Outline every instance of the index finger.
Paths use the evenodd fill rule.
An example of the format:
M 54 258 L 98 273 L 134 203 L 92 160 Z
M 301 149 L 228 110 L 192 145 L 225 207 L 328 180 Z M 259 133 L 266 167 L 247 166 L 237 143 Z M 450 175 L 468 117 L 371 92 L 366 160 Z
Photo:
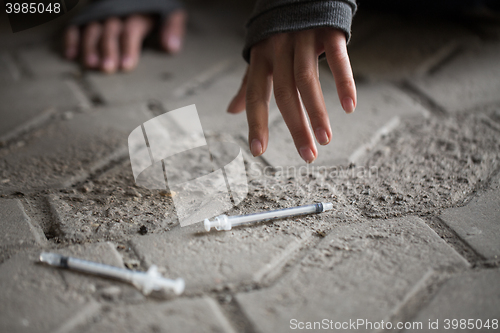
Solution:
M 249 138 L 250 150 L 254 156 L 259 156 L 264 153 L 267 147 L 269 133 L 268 132 L 268 112 L 272 86 L 272 66 L 266 58 L 255 52 L 255 46 L 252 50 L 246 85 L 246 111 L 249 130 Z

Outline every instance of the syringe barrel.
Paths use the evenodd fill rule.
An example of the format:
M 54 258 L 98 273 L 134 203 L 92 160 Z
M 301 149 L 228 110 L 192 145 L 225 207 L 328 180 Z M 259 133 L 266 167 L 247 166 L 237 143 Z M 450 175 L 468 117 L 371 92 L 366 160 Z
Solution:
M 228 219 L 232 226 L 255 222 L 281 218 L 301 215 L 315 213 L 319 213 L 329 209 L 329 207 L 324 207 L 328 204 L 320 203 L 308 205 L 277 210 L 246 215 L 236 216 L 229 216 Z
M 126 269 L 94 262 L 84 260 L 76 258 L 71 257 L 67 257 L 66 267 L 86 272 L 90 272 L 96 274 L 112 277 L 123 280 L 130 280 L 135 272 Z

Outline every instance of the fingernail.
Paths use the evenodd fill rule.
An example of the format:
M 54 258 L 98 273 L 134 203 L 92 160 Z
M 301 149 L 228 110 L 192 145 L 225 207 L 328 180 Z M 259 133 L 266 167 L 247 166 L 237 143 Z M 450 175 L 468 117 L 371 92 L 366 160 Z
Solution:
M 312 163 L 315 159 L 315 157 L 311 149 L 307 147 L 303 147 L 299 149 L 299 152 L 302 158 L 308 163 Z
M 251 143 L 251 147 L 250 147 L 252 154 L 254 157 L 262 155 L 263 151 L 261 142 L 257 139 L 253 139 Z
M 113 71 L 115 66 L 114 65 L 114 61 L 111 59 L 105 59 L 103 65 L 104 70 L 108 72 L 109 72 Z
M 94 67 L 98 65 L 98 57 L 94 54 L 89 54 L 86 59 L 87 61 L 87 65 L 90 66 Z
M 127 70 L 131 69 L 133 66 L 133 60 L 132 58 L 127 56 L 128 57 L 124 57 L 122 61 L 122 67 Z
M 346 113 L 352 113 L 354 110 L 354 104 L 353 100 L 349 97 L 345 97 L 342 101 L 342 106 Z
M 316 138 L 321 145 L 325 145 L 329 143 L 330 140 L 327 134 L 326 130 L 322 129 L 323 128 L 318 128 L 317 130 L 316 128 L 315 134 Z
M 168 46 L 170 51 L 175 52 L 179 51 L 181 43 L 181 41 L 179 37 L 175 36 L 170 36 L 168 40 Z

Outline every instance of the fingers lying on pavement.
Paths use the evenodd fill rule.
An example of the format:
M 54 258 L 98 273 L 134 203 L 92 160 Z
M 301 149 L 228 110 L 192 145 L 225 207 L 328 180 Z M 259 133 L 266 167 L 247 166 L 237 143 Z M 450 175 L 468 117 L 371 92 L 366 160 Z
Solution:
M 143 40 L 152 28 L 153 24 L 153 21 L 151 17 L 144 15 L 133 15 L 128 17 L 124 23 L 121 39 L 122 51 L 121 64 L 121 68 L 126 71 L 130 71 L 136 67 L 138 63 L 140 55 Z
M 185 32 L 186 12 L 183 10 L 179 10 L 170 14 L 169 18 L 164 24 L 161 30 L 161 43 L 163 48 L 168 52 L 172 54 L 178 53 L 182 47 L 182 43 Z
M 106 19 L 104 24 L 101 41 L 101 50 L 102 54 L 101 64 L 101 68 L 104 72 L 109 73 L 113 73 L 117 70 L 119 65 L 120 51 L 120 47 L 119 38 L 121 34 L 122 28 L 122 21 L 116 17 Z
M 80 40 L 80 32 L 77 26 L 71 26 L 66 29 L 64 39 L 64 53 L 66 58 L 71 60 L 75 59 L 78 55 L 79 46 Z
M 102 25 L 96 22 L 92 22 L 85 27 L 83 34 L 82 48 L 83 52 L 83 62 L 86 67 L 91 68 L 96 68 L 100 65 L 100 60 L 98 47 L 102 32 Z

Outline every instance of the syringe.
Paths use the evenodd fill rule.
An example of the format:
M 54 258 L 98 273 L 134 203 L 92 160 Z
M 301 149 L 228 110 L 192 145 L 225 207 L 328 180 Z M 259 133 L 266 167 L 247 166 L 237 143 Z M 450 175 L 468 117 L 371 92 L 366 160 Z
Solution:
M 289 208 L 257 213 L 246 215 L 233 216 L 221 215 L 216 217 L 210 222 L 208 218 L 204 220 L 204 225 L 206 232 L 210 231 L 211 227 L 215 227 L 216 230 L 230 230 L 234 226 L 281 218 L 322 212 L 333 209 L 333 203 L 317 203 L 308 205 Z
M 184 290 L 185 283 L 183 279 L 179 278 L 174 280 L 163 278 L 155 265 L 151 265 L 147 272 L 133 271 L 117 267 L 71 257 L 63 256 L 59 254 L 47 252 L 40 253 L 40 261 L 53 266 L 68 268 L 90 273 L 102 275 L 130 282 L 139 289 L 146 295 L 150 294 L 154 290 L 173 290 L 175 294 L 180 295 Z

